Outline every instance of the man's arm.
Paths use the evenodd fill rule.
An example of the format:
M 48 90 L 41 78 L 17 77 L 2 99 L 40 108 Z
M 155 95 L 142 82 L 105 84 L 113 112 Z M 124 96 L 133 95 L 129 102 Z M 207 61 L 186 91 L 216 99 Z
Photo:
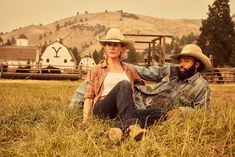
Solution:
M 87 82 L 85 79 L 78 87 L 75 92 L 70 102 L 69 107 L 70 108 L 72 109 L 77 108 L 82 108 L 84 103 L 85 98 L 84 97 L 86 90 L 87 86 Z
M 162 67 L 156 66 L 152 66 L 148 67 L 140 66 L 131 64 L 127 64 L 130 66 L 134 68 L 137 72 L 140 77 L 145 80 L 149 81 L 153 81 L 157 82 L 161 81 L 161 79 L 168 75 L 170 75 L 171 69 L 170 67 L 174 64 L 169 63 L 165 63 Z

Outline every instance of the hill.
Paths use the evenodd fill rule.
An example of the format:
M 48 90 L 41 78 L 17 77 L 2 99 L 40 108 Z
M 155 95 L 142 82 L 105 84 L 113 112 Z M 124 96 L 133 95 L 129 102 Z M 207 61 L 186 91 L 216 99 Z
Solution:
M 40 47 L 46 42 L 48 44 L 54 41 L 59 37 L 63 39 L 63 43 L 69 47 L 77 47 L 79 52 L 80 52 L 84 55 L 91 53 L 96 49 L 98 50 L 101 48 L 99 44 L 96 40 L 97 36 L 103 36 L 106 30 L 110 27 L 117 27 L 121 29 L 124 33 L 133 33 L 156 34 L 167 34 L 180 37 L 183 35 L 187 35 L 191 33 L 198 34 L 199 32 L 199 28 L 201 24 L 201 20 L 179 19 L 173 20 L 147 16 L 141 15 L 137 15 L 120 11 L 115 12 L 88 13 L 87 13 L 70 17 L 56 21 L 50 24 L 46 25 L 32 25 L 21 28 L 1 35 L 1 37 L 5 42 L 13 37 L 16 38 L 22 33 L 26 35 L 29 39 L 29 44 L 34 45 Z

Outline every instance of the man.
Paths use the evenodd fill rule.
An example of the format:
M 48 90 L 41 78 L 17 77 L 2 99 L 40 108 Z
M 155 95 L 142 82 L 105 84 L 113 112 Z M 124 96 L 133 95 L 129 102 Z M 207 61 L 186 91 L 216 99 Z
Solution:
M 179 62 L 178 66 L 175 64 L 165 63 L 163 67 L 153 66 L 147 68 L 139 66 L 134 66 L 141 78 L 145 80 L 150 81 L 158 82 L 152 89 L 146 86 L 136 85 L 135 98 L 136 105 L 138 108 L 153 107 L 157 107 L 161 108 L 166 111 L 169 111 L 175 108 L 182 110 L 191 108 L 200 107 L 204 106 L 206 109 L 209 104 L 210 100 L 210 90 L 207 82 L 203 78 L 200 73 L 200 72 L 209 70 L 211 67 L 211 63 L 208 57 L 203 54 L 201 48 L 194 44 L 189 44 L 184 47 L 180 54 L 175 55 L 171 56 L 171 57 Z
M 171 57 L 179 62 L 179 64 L 166 63 L 161 67 L 155 66 L 151 66 L 147 68 L 140 66 L 132 65 L 137 71 L 141 78 L 147 81 L 153 81 L 158 83 L 152 88 L 147 86 L 141 85 L 135 85 L 135 101 L 136 107 L 142 109 L 152 107 L 161 108 L 170 115 L 176 109 L 181 111 L 197 107 L 203 107 L 207 108 L 209 104 L 210 100 L 210 90 L 207 82 L 203 78 L 200 73 L 200 72 L 209 70 L 211 67 L 211 63 L 208 57 L 203 54 L 201 48 L 194 44 L 189 44 L 184 47 L 180 54 L 174 55 Z M 86 82 L 83 82 L 77 90 L 70 104 L 70 107 L 81 106 L 83 99 L 83 95 L 86 86 Z

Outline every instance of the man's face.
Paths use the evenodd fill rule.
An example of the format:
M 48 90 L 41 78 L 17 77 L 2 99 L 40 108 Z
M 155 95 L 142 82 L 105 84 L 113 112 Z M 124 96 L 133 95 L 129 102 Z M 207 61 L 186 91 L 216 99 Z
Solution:
M 196 73 L 196 67 L 198 66 L 196 66 L 194 58 L 186 56 L 184 56 L 180 58 L 179 61 L 179 73 L 178 75 L 180 80 L 183 80 L 188 78 L 192 76 Z

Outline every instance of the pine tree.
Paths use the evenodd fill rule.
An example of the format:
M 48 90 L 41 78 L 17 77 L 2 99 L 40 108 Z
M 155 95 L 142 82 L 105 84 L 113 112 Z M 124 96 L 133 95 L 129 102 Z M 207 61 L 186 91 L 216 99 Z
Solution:
M 95 49 L 92 55 L 93 58 L 96 64 L 98 64 L 100 59 L 100 56 L 98 51 L 96 50 Z
M 4 44 L 7 46 L 11 46 L 11 43 L 9 39 L 8 39 L 6 43 Z
M 200 28 L 201 33 L 197 42 L 198 45 L 202 48 L 203 52 L 207 55 L 212 54 L 214 59 L 214 65 L 217 66 L 222 66 L 226 64 L 232 65 L 232 62 L 230 58 L 231 56 L 235 56 L 234 54 L 235 46 L 234 41 L 235 43 L 235 37 L 234 24 L 230 15 L 230 13 L 229 0 L 215 0 L 214 2 L 209 8 L 208 18 L 206 20 L 202 20 L 202 25 Z
M 74 47 L 72 50 L 72 52 L 78 64 L 80 62 L 81 58 L 81 57 L 78 51 L 77 47 Z
M 14 37 L 12 37 L 10 41 L 11 45 L 15 45 L 16 43 L 16 41 Z

